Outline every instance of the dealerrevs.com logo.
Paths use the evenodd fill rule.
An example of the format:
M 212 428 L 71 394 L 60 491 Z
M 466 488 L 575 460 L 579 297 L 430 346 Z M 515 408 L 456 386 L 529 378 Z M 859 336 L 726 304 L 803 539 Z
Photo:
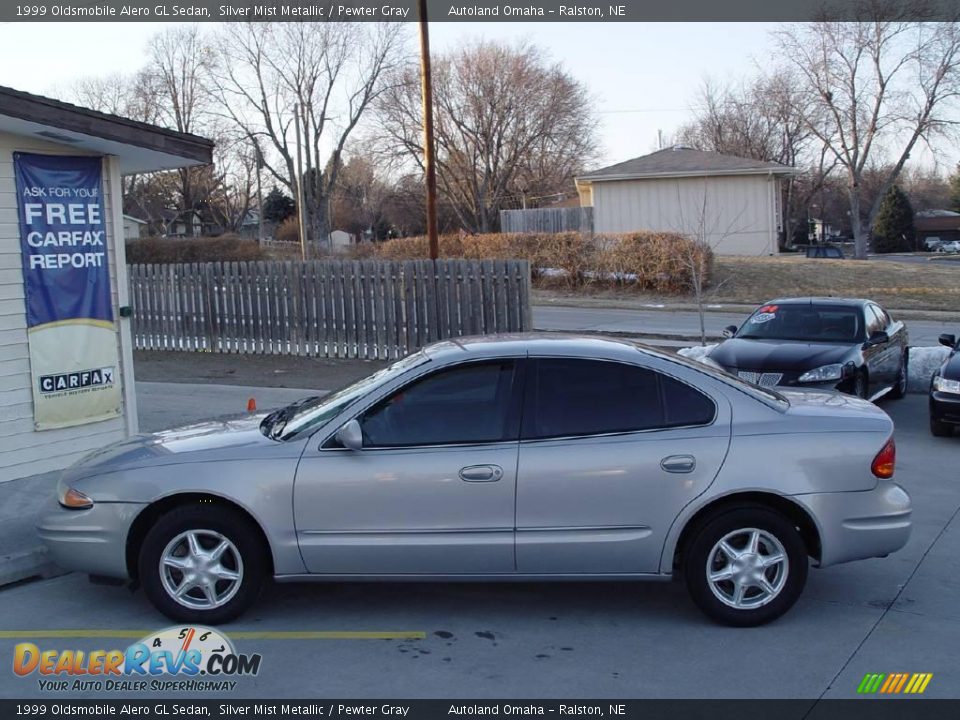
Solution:
M 32 642 L 19 643 L 14 647 L 13 672 L 20 677 L 36 677 L 40 690 L 54 692 L 79 691 L 232 691 L 238 684 L 234 677 L 258 675 L 262 658 L 260 654 L 240 654 L 226 635 L 214 629 L 200 626 L 175 626 L 151 634 L 123 649 L 102 650 L 58 649 L 42 649 Z

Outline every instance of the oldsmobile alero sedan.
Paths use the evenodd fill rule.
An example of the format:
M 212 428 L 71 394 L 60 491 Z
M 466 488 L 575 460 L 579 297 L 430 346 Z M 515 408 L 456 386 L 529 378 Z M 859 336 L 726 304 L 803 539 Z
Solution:
M 263 417 L 205 424 L 134 438 L 93 454 L 63 473 L 58 489 L 61 508 L 38 528 L 57 564 L 94 575 L 138 582 L 158 609 L 175 620 L 213 624 L 231 620 L 251 605 L 268 577 L 278 581 L 387 579 L 404 580 L 665 580 L 682 575 L 697 606 L 717 621 L 742 626 L 767 623 L 791 608 L 804 587 L 809 561 L 820 567 L 893 553 L 907 542 L 911 525 L 911 499 L 893 480 L 895 458 L 892 421 L 868 401 L 828 391 L 770 391 L 697 363 L 621 340 L 541 335 L 517 335 L 447 341 L 433 345 L 325 398 L 308 398 Z

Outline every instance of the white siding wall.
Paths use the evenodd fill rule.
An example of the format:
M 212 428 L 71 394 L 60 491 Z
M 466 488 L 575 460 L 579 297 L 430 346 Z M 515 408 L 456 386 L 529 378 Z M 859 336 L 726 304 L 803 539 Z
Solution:
M 62 468 L 90 451 L 126 436 L 127 426 L 124 417 L 76 427 L 38 432 L 34 430 L 30 370 L 27 339 L 23 281 L 12 152 L 19 151 L 75 155 L 86 154 L 71 147 L 0 133 L 0 482 Z M 115 310 L 117 306 L 117 250 L 114 231 L 115 223 L 109 170 L 113 162 L 104 162 L 103 181 L 111 291 Z M 119 330 L 117 337 L 121 379 L 124 383 L 125 408 L 132 396 L 126 390 L 129 352 L 121 352 Z
M 722 176 L 718 177 L 605 181 L 593 183 L 594 230 L 599 233 L 627 232 L 641 230 L 670 231 L 694 235 L 702 224 L 707 238 L 717 254 L 738 255 L 764 255 L 778 252 L 774 199 L 777 194 L 778 180 L 765 176 Z

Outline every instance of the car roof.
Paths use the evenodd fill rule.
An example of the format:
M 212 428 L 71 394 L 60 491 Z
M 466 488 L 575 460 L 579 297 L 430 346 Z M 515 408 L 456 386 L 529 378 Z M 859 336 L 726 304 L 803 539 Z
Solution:
M 422 349 L 431 359 L 444 360 L 470 355 L 478 358 L 535 355 L 566 355 L 589 358 L 594 357 L 634 355 L 639 352 L 660 356 L 658 352 L 629 339 L 592 335 L 545 332 L 527 332 L 453 338 L 437 342 Z
M 873 301 L 859 298 L 827 297 L 789 297 L 787 298 L 778 298 L 769 301 L 763 305 L 775 304 L 780 305 L 799 305 L 804 304 L 817 305 L 821 304 L 828 305 L 862 306 Z

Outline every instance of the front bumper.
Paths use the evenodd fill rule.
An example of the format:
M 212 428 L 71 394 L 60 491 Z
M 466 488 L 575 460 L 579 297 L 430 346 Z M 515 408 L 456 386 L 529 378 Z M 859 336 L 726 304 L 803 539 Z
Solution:
M 940 422 L 956 425 L 960 425 L 960 395 L 953 393 L 949 393 L 933 390 L 931 390 L 929 403 L 930 407 L 930 417 Z
M 139 503 L 95 503 L 91 509 L 79 510 L 61 508 L 43 518 L 37 528 L 38 535 L 46 546 L 53 562 L 64 569 L 124 579 L 129 578 L 126 559 L 126 541 L 131 524 L 146 505 Z
M 805 494 L 792 497 L 805 507 L 817 524 L 821 541 L 820 567 L 856 560 L 883 556 L 901 549 L 908 541 L 911 530 L 911 500 L 906 491 L 895 482 L 881 480 L 874 489 L 868 491 Z

